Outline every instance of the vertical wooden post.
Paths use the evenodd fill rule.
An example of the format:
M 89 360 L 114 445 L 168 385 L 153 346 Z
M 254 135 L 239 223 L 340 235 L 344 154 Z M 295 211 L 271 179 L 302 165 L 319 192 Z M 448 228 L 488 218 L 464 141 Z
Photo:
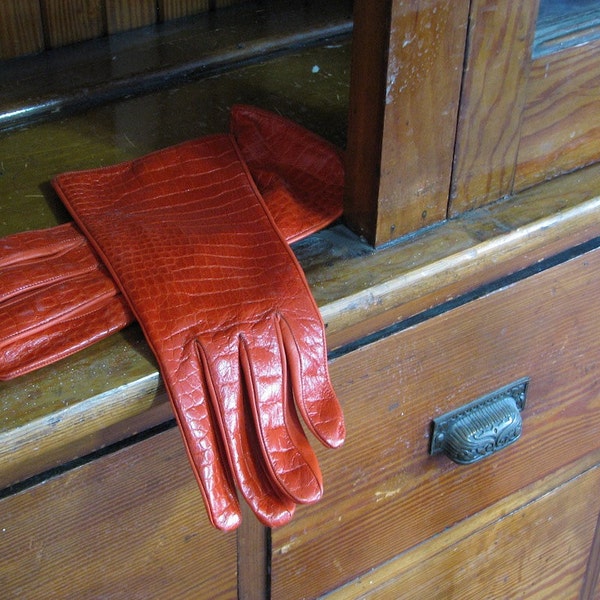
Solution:
M 349 226 L 375 246 L 387 243 L 405 234 L 444 219 L 447 212 L 469 7 L 469 0 L 384 0 L 376 2 L 356 0 L 355 9 L 347 163 L 347 190 L 344 215 Z
M 242 501 L 242 522 L 237 532 L 238 580 L 238 598 L 246 600 L 263 600 L 270 597 L 269 581 L 270 563 L 270 530 L 259 523 L 256 517 L 246 504 Z

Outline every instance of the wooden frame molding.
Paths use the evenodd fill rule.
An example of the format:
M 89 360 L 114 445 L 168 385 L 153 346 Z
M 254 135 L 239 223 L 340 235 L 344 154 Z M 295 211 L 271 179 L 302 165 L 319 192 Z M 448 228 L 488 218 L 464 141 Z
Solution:
M 469 32 L 456 145 L 455 169 L 453 174 L 449 213 L 455 215 L 498 199 L 512 192 L 520 138 L 521 118 L 526 101 L 526 87 L 530 65 L 530 56 L 539 1 L 514 3 L 508 0 L 475 0 L 471 8 Z

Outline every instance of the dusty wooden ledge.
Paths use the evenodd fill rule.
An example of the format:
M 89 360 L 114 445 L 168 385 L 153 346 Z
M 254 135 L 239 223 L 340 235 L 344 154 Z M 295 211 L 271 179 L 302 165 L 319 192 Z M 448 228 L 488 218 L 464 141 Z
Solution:
M 476 210 L 413 235 L 385 249 L 373 251 L 340 230 L 333 229 L 315 236 L 306 242 L 309 256 L 311 243 L 319 249 L 305 260 L 305 269 L 326 323 L 330 350 L 336 349 L 492 282 L 600 235 L 600 168 L 592 167 L 556 179 L 489 206 Z
M 305 269 L 327 325 L 329 348 L 335 350 L 458 296 L 600 235 L 600 166 L 595 166 L 536 187 L 511 199 L 471 213 L 422 232 L 383 250 L 374 251 L 340 225 L 315 235 L 295 247 Z M 146 429 L 168 422 L 172 417 L 155 365 L 137 327 L 133 327 L 56 365 L 11 382 L 0 384 L 0 393 L 4 406 L 0 436 L 0 489 Z M 65 406 L 35 417 L 34 404 L 41 394 L 52 394 L 64 400 Z M 79 401 L 71 403 L 72 398 L 85 393 Z M 107 376 L 111 385 L 104 390 Z

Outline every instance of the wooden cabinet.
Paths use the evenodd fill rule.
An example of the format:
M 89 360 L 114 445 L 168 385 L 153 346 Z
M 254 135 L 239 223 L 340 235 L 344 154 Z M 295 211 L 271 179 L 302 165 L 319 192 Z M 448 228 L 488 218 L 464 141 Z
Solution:
M 317 505 L 299 508 L 291 524 L 271 532 L 246 513 L 239 531 L 225 535 L 211 530 L 150 351 L 135 326 L 51 367 L 0 385 L 0 589 L 6 598 L 145 598 L 340 599 L 600 598 L 600 174 L 598 134 L 598 42 L 590 27 L 577 45 L 539 32 L 553 22 L 538 2 L 421 0 L 354 1 L 354 40 L 349 44 L 348 2 L 298 3 L 277 1 L 228 11 L 226 29 L 215 19 L 202 47 L 206 62 L 194 57 L 198 29 L 171 29 L 146 52 L 139 36 L 131 47 L 106 47 L 107 81 L 90 83 L 80 51 L 70 66 L 88 95 L 83 101 L 71 88 L 51 92 L 64 115 L 43 105 L 50 93 L 45 88 L 37 110 L 16 110 L 14 89 L 0 110 L 0 234 L 54 224 L 67 218 L 46 182 L 58 172 L 120 161 L 193 137 L 226 129 L 228 106 L 241 100 L 279 111 L 347 147 L 348 181 L 344 221 L 294 246 L 326 323 L 332 378 L 347 417 L 348 441 L 339 451 L 317 449 L 325 480 L 325 496 Z M 430 455 L 433 420 L 525 377 L 528 382 L 519 440 L 472 465 L 457 465 L 444 455 Z M 112 64 L 143 55 L 139 72 L 122 70 L 116 85 L 111 78 Z M 234 30 L 237 13 L 245 35 L 256 34 L 241 45 Z M 38 72 L 44 88 L 63 79 Z M 227 45 L 216 51 L 219 32 L 227 29 Z M 173 58 L 173 47 L 189 58 L 183 66 Z M 299 37 L 294 22 L 306 28 Z
M 596 526 L 599 506 L 588 495 L 598 488 L 597 472 L 598 444 L 559 439 L 571 428 L 569 402 L 577 403 L 576 381 L 583 384 L 584 406 L 597 402 L 598 390 L 586 386 L 580 372 L 585 351 L 595 362 L 599 349 L 582 339 L 574 344 L 571 374 L 555 351 L 566 350 L 559 331 L 578 310 L 570 299 L 562 307 L 558 287 L 577 275 L 583 263 L 571 261 L 484 298 L 479 298 L 363 349 L 365 405 L 374 406 L 377 400 L 402 409 L 403 420 L 390 429 L 394 414 L 378 413 L 382 436 L 391 456 L 381 454 L 371 465 L 364 456 L 379 446 L 365 434 L 365 448 L 350 459 L 352 465 L 370 464 L 372 470 L 345 482 L 354 499 L 340 498 L 340 510 L 319 523 L 316 546 L 322 543 L 320 582 L 331 578 L 333 588 L 339 584 L 338 575 L 377 555 L 382 574 L 360 567 L 359 577 L 332 597 L 464 598 L 469 597 L 592 597 L 598 565 Z M 600 159 L 597 125 L 599 111 L 597 19 L 598 4 L 568 5 L 550 0 L 515 3 L 502 1 L 440 2 L 386 2 L 373 11 L 367 2 L 358 2 L 350 105 L 348 210 L 351 224 L 377 246 L 448 218 L 463 219 L 474 209 L 485 211 L 502 198 L 510 212 L 521 191 Z M 524 413 L 524 436 L 519 443 L 476 466 L 462 468 L 423 458 L 431 418 L 479 395 L 524 376 L 531 370 L 530 405 Z M 274 590 L 281 581 L 281 598 L 290 592 L 291 555 L 298 551 L 310 571 L 317 568 L 298 547 L 309 533 L 306 527 L 281 538 L 274 533 Z M 487 506 L 509 504 L 529 485 L 564 471 L 551 488 L 538 484 L 538 495 L 512 507 L 515 517 L 486 520 Z M 328 547 L 328 526 L 337 516 L 350 541 L 346 555 Z M 548 526 L 564 501 L 574 510 L 563 516 L 568 532 Z M 481 529 L 446 543 L 470 519 Z M 531 540 L 512 539 L 518 522 L 535 534 Z M 540 558 L 544 555 L 555 565 L 547 578 Z M 583 455 L 568 457 L 567 448 L 588 446 Z M 366 496 L 350 485 L 366 480 Z M 347 374 L 356 383 L 359 371 L 357 362 Z M 553 414 L 551 396 L 561 397 L 559 410 Z M 584 492 L 589 500 L 578 504 L 571 499 Z M 357 429 L 363 430 L 366 419 L 364 414 L 357 418 Z M 595 294 L 580 293 L 593 307 Z M 597 306 L 581 322 L 592 323 Z M 407 433 L 402 427 L 406 415 L 411 415 Z M 511 572 L 509 558 L 515 560 L 516 573 Z M 578 537 L 565 547 L 565 541 L 572 534 Z M 422 460 L 412 463 L 419 447 Z M 395 359 L 383 349 L 388 342 Z M 284 566 L 278 580 L 278 559 Z M 347 507 L 359 505 L 355 516 Z M 499 252 L 495 263 L 506 262 Z
M 597 116 L 600 112 L 600 92 L 595 81 L 600 45 L 580 23 L 599 11 L 590 2 L 572 6 L 551 0 L 519 3 L 476 1 L 471 8 L 466 67 L 461 102 L 454 173 L 451 194 L 450 213 L 455 215 L 599 159 Z M 564 36 L 569 42 L 557 40 L 553 46 L 543 33 L 547 30 L 559 31 L 562 22 Z
M 592 299 L 599 294 L 600 249 L 590 249 L 536 273 L 522 271 L 512 280 L 424 315 L 413 323 L 392 327 L 332 360 L 330 372 L 345 409 L 349 434 L 347 445 L 337 452 L 318 451 L 326 482 L 326 496 L 317 506 L 300 508 L 291 524 L 268 533 L 247 514 L 238 535 L 217 533 L 209 525 L 176 428 L 134 439 L 123 447 L 2 499 L 1 577 L 7 597 L 127 597 L 234 598 L 239 582 L 248 593 L 239 597 L 262 597 L 266 578 L 256 565 L 268 568 L 271 598 L 315 598 L 331 592 L 333 598 L 469 598 L 482 597 L 572 598 L 586 585 L 594 585 L 597 567 L 600 466 L 600 325 Z M 525 376 L 529 378 L 521 439 L 475 465 L 457 465 L 444 456 L 429 456 L 432 419 Z

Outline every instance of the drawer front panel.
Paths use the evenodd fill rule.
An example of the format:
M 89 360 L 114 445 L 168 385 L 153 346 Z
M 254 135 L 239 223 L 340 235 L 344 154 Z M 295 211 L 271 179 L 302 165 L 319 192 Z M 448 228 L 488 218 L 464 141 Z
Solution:
M 594 251 L 473 301 L 333 361 L 330 370 L 347 415 L 348 441 L 341 451 L 319 453 L 326 476 L 326 497 L 315 507 L 303 507 L 289 526 L 272 532 L 272 598 L 312 598 L 334 588 L 540 478 L 600 447 L 600 320 L 597 300 L 600 296 L 600 251 Z M 443 456 L 428 456 L 431 420 L 523 377 L 530 377 L 521 439 L 478 464 L 458 466 Z
M 585 576 L 597 515 L 600 510 L 600 467 L 596 467 L 572 481 L 454 545 L 381 587 L 361 596 L 362 600 L 384 600 L 392 598 L 406 598 L 436 600 L 463 600 L 467 598 L 525 598 L 529 600 L 549 600 L 579 598 Z
M 209 525 L 197 485 L 190 472 L 178 431 L 173 429 L 76 469 L 0 502 L 0 586 L 2 598 L 49 599 L 109 598 L 126 600 L 164 598 L 232 599 L 237 597 L 236 535 L 219 533 Z

